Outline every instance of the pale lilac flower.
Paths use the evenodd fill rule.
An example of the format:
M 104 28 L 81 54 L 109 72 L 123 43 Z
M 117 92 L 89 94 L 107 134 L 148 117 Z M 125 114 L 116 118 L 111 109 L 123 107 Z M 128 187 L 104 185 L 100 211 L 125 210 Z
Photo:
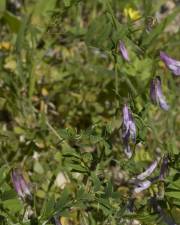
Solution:
M 142 173 L 137 176 L 138 181 L 139 180 L 143 180 L 147 177 L 151 175 L 156 168 L 158 164 L 159 159 L 156 160 Z
M 151 175 L 153 173 L 157 166 L 160 159 L 159 156 L 157 159 L 153 161 L 150 165 L 145 171 L 129 180 L 129 183 L 137 185 L 140 182 Z M 149 179 L 152 183 L 158 180 L 159 179 L 159 175 L 158 177 L 151 178 Z
M 180 75 L 180 61 L 178 61 L 170 57 L 165 53 L 161 51 L 160 54 L 161 61 L 162 59 L 171 72 L 175 75 L 178 76 Z
M 151 185 L 159 180 L 165 179 L 164 178 L 164 177 L 167 171 L 168 165 L 168 160 L 165 156 L 161 165 L 160 171 L 160 175 L 156 176 L 152 178 L 149 178 L 149 180 L 145 180 L 144 179 L 151 175 L 154 170 L 155 170 L 160 160 L 159 156 L 146 170 L 135 178 L 133 178 L 129 181 L 130 183 L 135 185 L 134 192 L 136 194 L 141 192 L 149 188 Z M 144 181 L 142 181 L 143 179 Z
M 124 147 L 124 152 L 128 158 L 129 160 L 132 156 L 132 152 L 128 142 L 129 141 L 124 139 L 123 141 Z
M 132 154 L 129 144 L 130 138 L 135 144 L 136 140 L 136 128 L 131 112 L 126 104 L 125 104 L 123 108 L 123 125 L 122 134 L 123 142 L 125 149 L 124 148 L 125 153 L 129 159 L 130 157 L 131 159 Z
M 20 170 L 18 169 L 14 169 L 11 174 L 13 185 L 15 190 L 19 196 L 20 197 L 23 199 L 27 198 L 25 197 L 30 197 L 31 199 L 31 194 L 29 186 L 25 180 Z
M 137 179 L 133 179 L 129 182 L 131 183 L 134 183 L 135 184 L 134 193 L 139 193 L 147 189 L 153 184 L 159 180 L 159 176 L 155 176 L 157 177 L 149 178 L 149 180 L 140 181 Z
M 162 92 L 161 81 L 160 77 L 158 76 L 156 77 L 151 81 L 150 90 L 150 96 L 153 103 L 159 105 L 163 110 L 168 111 L 169 107 L 169 106 L 166 102 L 165 98 Z
M 127 138 L 126 139 L 130 137 L 131 137 L 134 143 L 135 143 L 136 139 L 136 127 L 133 119 L 132 114 L 127 105 L 125 104 L 123 108 L 123 138 Z
M 134 189 L 134 193 L 137 193 L 135 194 L 142 192 L 144 190 L 148 189 L 152 183 L 152 182 L 148 180 L 144 180 L 146 181 L 141 182 L 140 181 Z
M 130 61 L 129 58 L 128 52 L 126 48 L 124 43 L 121 41 L 119 43 L 119 47 L 120 53 L 121 53 L 124 60 L 129 62 Z

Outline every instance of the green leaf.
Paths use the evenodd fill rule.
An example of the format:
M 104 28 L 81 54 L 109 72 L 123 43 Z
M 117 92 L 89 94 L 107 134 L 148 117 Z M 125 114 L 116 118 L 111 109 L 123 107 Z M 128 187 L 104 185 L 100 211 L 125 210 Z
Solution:
M 9 172 L 9 168 L 5 165 L 1 167 L 0 168 L 0 184 L 5 180 L 7 175 Z
M 70 171 L 75 172 L 83 173 L 87 173 L 88 172 L 86 168 L 83 168 L 85 167 L 79 164 L 67 163 L 68 169 L 70 169 Z
M 50 0 L 46 1 L 42 0 L 38 0 L 35 5 L 34 8 L 32 15 L 32 20 L 33 24 L 35 24 L 43 30 L 45 29 L 45 25 L 44 27 L 43 25 L 48 22 L 51 17 L 53 9 L 55 8 L 56 4 L 56 0 Z
M 168 185 L 168 189 L 175 189 L 180 190 L 180 180 L 178 180 L 173 182 L 172 182 Z
M 81 201 L 93 201 L 93 198 L 91 194 L 90 193 L 86 193 L 84 189 L 80 188 L 82 189 L 80 189 L 77 191 L 76 200 Z
M 47 218 L 47 219 L 51 216 L 53 215 L 54 209 L 55 204 L 54 197 L 48 197 L 50 198 L 46 199 L 42 210 L 41 212 L 42 218 Z
M 165 195 L 169 197 L 174 197 L 172 198 L 180 199 L 180 191 L 176 191 L 172 192 L 165 192 Z
M 20 29 L 21 23 L 20 19 L 16 16 L 8 11 L 5 11 L 3 17 L 4 19 L 7 23 L 13 32 L 18 33 L 19 29 Z
M 61 196 L 58 200 L 55 206 L 56 210 L 60 211 L 65 209 L 70 200 L 70 193 L 68 188 L 65 188 L 61 194 Z
M 6 0 L 0 0 L 0 19 L 1 17 L 2 16 L 4 11 L 5 11 L 6 7 Z
M 46 1 L 42 0 L 38 0 L 36 3 L 34 11 L 34 14 L 38 14 L 38 15 L 40 14 L 46 16 L 47 16 L 47 13 L 54 9 L 56 2 L 56 0 L 52 0 Z
M 20 28 L 17 36 L 16 43 L 16 48 L 17 52 L 19 52 L 23 46 L 23 45 L 25 38 L 25 33 L 29 20 L 29 18 L 28 17 L 24 17 L 20 25 Z
M 17 195 L 15 191 L 13 190 L 8 190 L 2 193 L 2 199 L 3 201 L 11 199 L 16 197 Z
M 91 45 L 102 49 L 107 48 L 108 44 L 108 40 L 110 36 L 112 28 L 112 26 L 110 22 L 108 21 L 106 16 L 104 15 L 103 15 L 99 17 L 98 20 L 96 19 L 91 23 L 88 29 L 86 36 L 86 41 L 88 45 Z
M 92 174 L 91 172 L 91 178 L 93 182 L 93 186 L 94 192 L 98 192 L 101 188 L 101 183 L 97 175 L 93 172 Z
M 4 207 L 8 209 L 13 212 L 19 212 L 23 207 L 23 206 L 20 200 L 18 199 L 10 199 L 3 202 Z
M 44 170 L 42 166 L 39 161 L 35 161 L 34 166 L 34 171 L 40 174 L 43 174 L 44 172 Z
M 64 0 L 64 3 L 66 7 L 69 7 L 71 4 L 71 0 Z

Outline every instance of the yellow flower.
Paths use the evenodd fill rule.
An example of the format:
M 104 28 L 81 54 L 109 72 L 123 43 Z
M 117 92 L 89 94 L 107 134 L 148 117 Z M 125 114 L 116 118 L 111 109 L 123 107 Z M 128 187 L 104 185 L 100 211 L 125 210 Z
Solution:
M 134 9 L 130 7 L 126 7 L 125 9 L 124 7 L 124 16 L 127 17 L 128 17 L 132 20 L 136 20 L 140 18 L 141 16 L 139 11 Z
M 12 47 L 11 43 L 9 42 L 4 42 L 6 41 L 0 43 L 0 49 L 10 50 Z
M 69 224 L 67 218 L 63 217 L 62 216 L 60 221 L 62 225 L 68 225 Z

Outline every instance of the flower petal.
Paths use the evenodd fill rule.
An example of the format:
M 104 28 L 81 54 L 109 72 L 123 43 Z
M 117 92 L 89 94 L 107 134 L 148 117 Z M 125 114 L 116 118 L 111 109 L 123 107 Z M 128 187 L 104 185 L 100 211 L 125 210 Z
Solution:
M 119 49 L 122 55 L 122 56 L 124 59 L 125 60 L 129 62 L 130 61 L 127 49 L 126 49 L 125 45 L 121 40 L 119 43 Z
M 19 196 L 19 197 L 24 198 L 24 193 L 22 192 L 21 185 L 19 181 L 19 173 L 18 175 L 17 170 L 14 170 L 11 172 L 12 182 L 15 190 Z
M 20 171 L 21 170 L 15 169 L 14 169 L 11 174 L 12 174 L 12 179 L 13 185 L 16 191 L 19 196 L 20 197 L 24 199 L 26 196 L 30 196 L 31 198 L 31 193 L 29 187 L 22 174 Z
M 161 51 L 160 53 L 160 57 L 163 62 L 164 60 L 164 62 L 168 68 L 172 71 L 173 74 L 179 76 L 180 74 L 180 61 L 178 61 L 170 57 L 165 53 Z
M 167 111 L 169 110 L 169 106 L 166 102 L 165 98 L 162 92 L 161 81 L 160 77 L 158 76 L 156 77 L 151 81 L 150 88 L 150 97 L 153 103 L 159 105 L 163 110 Z
M 123 108 L 123 130 L 122 135 L 124 139 L 130 138 L 128 137 L 130 136 L 132 138 L 133 142 L 136 142 L 136 128 L 131 112 L 128 108 L 129 107 L 125 104 Z
M 128 158 L 129 160 L 132 156 L 132 152 L 130 147 L 128 143 L 127 143 L 124 148 L 124 152 Z
M 147 177 L 151 175 L 155 169 L 157 167 L 158 163 L 159 160 L 155 160 L 145 171 L 137 176 L 137 179 L 142 180 L 143 180 Z
M 136 141 L 136 127 L 134 122 L 132 120 L 130 123 L 130 135 L 131 137 L 133 142 L 135 143 Z
M 134 189 L 134 193 L 139 193 L 143 191 L 144 190 L 148 189 L 152 183 L 150 182 L 152 181 L 146 180 L 145 181 L 138 183 L 138 184 Z
M 156 80 L 156 94 L 158 101 L 158 103 L 163 110 L 168 111 L 169 109 L 169 105 L 166 103 L 165 98 L 162 92 L 161 81 L 160 77 L 157 77 Z

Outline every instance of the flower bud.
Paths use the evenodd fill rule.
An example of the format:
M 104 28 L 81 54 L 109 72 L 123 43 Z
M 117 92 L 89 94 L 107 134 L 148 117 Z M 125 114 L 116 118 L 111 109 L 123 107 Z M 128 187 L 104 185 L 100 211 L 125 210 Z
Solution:
M 26 197 L 30 197 L 30 198 L 32 197 L 29 186 L 23 176 L 23 175 L 19 169 L 13 169 L 11 173 L 12 180 L 14 188 L 20 198 L 25 199 Z

